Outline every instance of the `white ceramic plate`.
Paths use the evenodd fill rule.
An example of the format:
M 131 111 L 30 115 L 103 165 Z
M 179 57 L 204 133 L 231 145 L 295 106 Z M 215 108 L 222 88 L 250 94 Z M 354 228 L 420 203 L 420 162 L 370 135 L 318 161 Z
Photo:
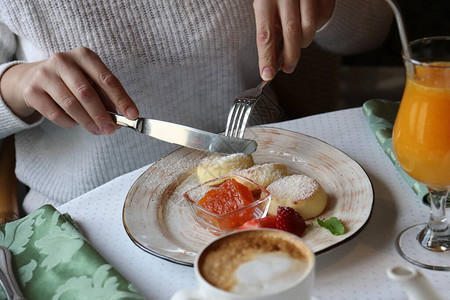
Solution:
M 145 251 L 164 259 L 180 264 L 192 266 L 196 255 L 207 243 L 216 237 L 198 225 L 194 220 L 183 196 L 184 192 L 199 183 L 195 174 L 197 164 L 208 153 L 186 148 L 180 148 L 153 164 L 137 179 L 128 192 L 123 209 L 123 221 L 126 231 L 133 242 Z M 304 174 L 318 180 L 328 195 L 328 205 L 319 217 L 325 219 L 334 216 L 341 220 L 346 228 L 346 234 L 339 236 L 335 236 L 312 220 L 303 238 L 317 255 L 346 241 L 360 231 L 369 219 L 373 205 L 373 190 L 370 180 L 361 166 L 341 151 L 318 139 L 302 134 L 277 128 L 263 127 L 247 129 L 246 138 L 257 140 L 258 148 L 252 155 L 256 163 L 276 162 L 285 164 L 291 173 Z

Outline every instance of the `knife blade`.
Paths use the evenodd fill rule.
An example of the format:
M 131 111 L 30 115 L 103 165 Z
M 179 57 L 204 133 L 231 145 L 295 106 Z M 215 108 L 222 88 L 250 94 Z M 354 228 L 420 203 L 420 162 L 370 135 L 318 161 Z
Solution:
M 257 147 L 257 142 L 250 140 L 230 137 L 205 131 L 187 126 L 169 122 L 140 117 L 132 121 L 121 115 L 109 112 L 115 123 L 121 126 L 133 129 L 148 136 L 156 138 L 163 141 L 195 149 L 226 154 L 240 153 L 249 154 L 253 153 Z

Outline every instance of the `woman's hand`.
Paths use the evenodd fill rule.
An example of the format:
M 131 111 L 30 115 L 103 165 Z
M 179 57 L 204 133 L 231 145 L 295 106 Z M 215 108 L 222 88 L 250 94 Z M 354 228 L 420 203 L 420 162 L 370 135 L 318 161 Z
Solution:
M 310 45 L 315 35 L 315 32 L 319 29 L 328 21 L 332 14 L 335 0 L 254 0 L 253 5 L 255 13 L 260 74 L 263 80 L 270 80 L 274 77 L 280 41 L 283 40 L 283 61 L 282 70 L 286 73 L 292 73 L 294 70 L 300 58 L 301 48 L 305 48 Z
M 131 119 L 137 118 L 139 113 L 137 108 L 119 81 L 104 64 L 97 54 L 85 47 L 80 47 L 71 51 L 54 54 L 47 59 L 39 62 L 19 64 L 8 69 L 1 78 L 0 85 L 3 98 L 5 102 L 16 115 L 24 119 L 36 111 L 54 123 L 64 128 L 70 128 L 79 124 L 94 135 L 114 133 L 116 126 L 112 119 L 107 112 L 107 109 L 114 111 L 118 110 L 121 114 Z

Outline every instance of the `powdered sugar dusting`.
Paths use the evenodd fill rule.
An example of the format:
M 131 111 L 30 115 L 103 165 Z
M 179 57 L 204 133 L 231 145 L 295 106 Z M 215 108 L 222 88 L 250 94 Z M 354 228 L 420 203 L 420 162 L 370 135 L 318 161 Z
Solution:
M 305 175 L 296 174 L 294 175 L 286 176 L 274 182 L 267 187 L 267 190 L 273 195 L 278 198 L 288 202 L 296 202 L 305 200 L 311 198 L 317 191 L 319 187 L 319 183 L 314 179 L 310 177 Z
M 277 163 L 268 163 L 264 164 L 254 165 L 253 167 L 235 172 L 235 174 L 248 178 L 252 180 L 261 186 L 266 187 L 273 182 L 280 179 L 284 176 L 288 175 L 287 167 L 285 165 Z
M 179 174 L 183 172 L 187 172 L 196 168 L 199 163 L 199 159 L 196 157 L 184 157 L 183 159 L 175 160 L 177 161 L 167 160 L 162 160 L 158 161 L 158 169 L 167 177 L 171 176 L 174 174 Z M 159 179 L 164 181 L 164 178 Z

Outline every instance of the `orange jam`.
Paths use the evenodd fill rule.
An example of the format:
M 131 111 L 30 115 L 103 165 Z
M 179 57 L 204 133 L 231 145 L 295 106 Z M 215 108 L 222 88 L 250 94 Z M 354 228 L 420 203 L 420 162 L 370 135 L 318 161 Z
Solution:
M 198 201 L 198 204 L 210 212 L 220 215 L 216 217 L 208 216 L 203 216 L 210 223 L 224 231 L 230 231 L 235 229 L 254 217 L 255 207 L 250 207 L 246 209 L 238 210 L 254 202 L 254 198 L 252 193 L 249 188 L 233 179 L 228 179 L 216 189 L 208 191 L 203 198 Z
M 216 189 L 208 191 L 203 198 L 198 201 L 198 204 L 205 208 L 207 210 L 214 213 L 218 214 L 222 214 L 230 212 L 238 209 L 252 203 L 254 201 L 253 196 L 249 188 L 233 179 L 228 179 L 223 183 Z

